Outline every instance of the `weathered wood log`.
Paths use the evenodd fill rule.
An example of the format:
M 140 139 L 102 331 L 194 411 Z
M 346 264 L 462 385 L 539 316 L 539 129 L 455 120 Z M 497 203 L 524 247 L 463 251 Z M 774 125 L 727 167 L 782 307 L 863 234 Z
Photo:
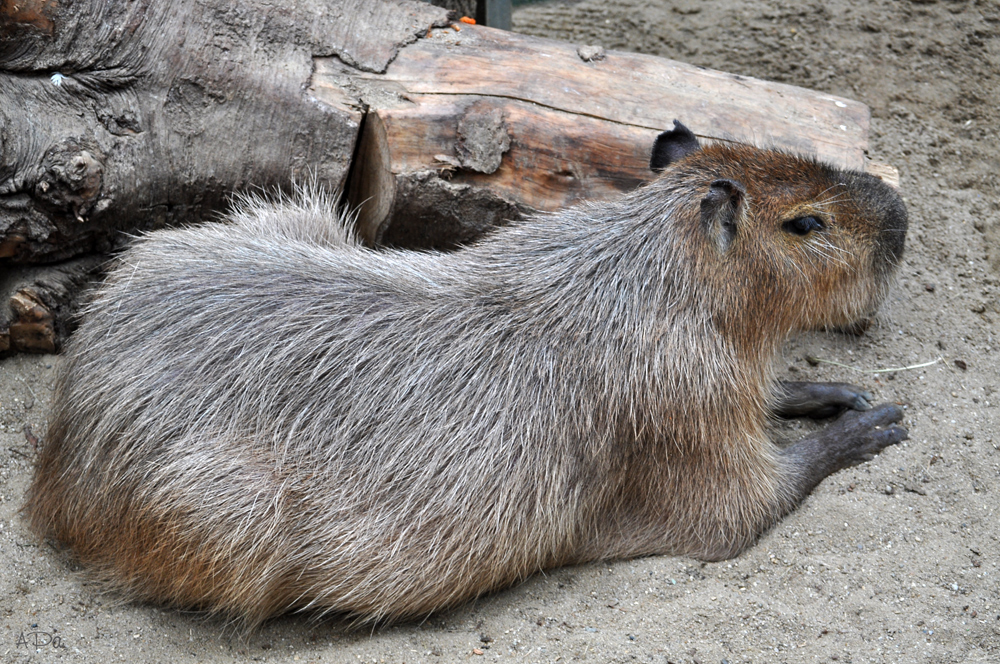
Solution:
M 205 219 L 224 207 L 231 193 L 252 188 L 289 187 L 294 179 L 314 179 L 332 189 L 347 187 L 349 200 L 360 207 L 360 232 L 370 243 L 451 247 L 531 210 L 548 210 L 583 199 L 614 196 L 650 178 L 648 152 L 654 135 L 678 117 L 704 139 L 763 141 L 855 168 L 865 168 L 869 114 L 858 102 L 649 57 L 526 37 L 487 28 L 453 23 L 455 15 L 426 3 L 407 0 L 303 0 L 279 7 L 257 1 L 165 0 L 22 0 L 0 3 L 0 266 L 41 263 L 112 251 L 126 240 L 125 232 Z M 16 348 L 30 348 L 27 333 L 12 336 L 11 325 L 45 331 L 35 348 L 58 348 L 71 302 L 48 280 L 36 280 L 30 296 L 15 290 L 0 298 L 0 333 Z
M 154 227 L 202 218 L 222 208 L 230 192 L 250 187 L 279 186 L 310 174 L 336 188 L 345 182 L 363 110 L 346 96 L 334 104 L 318 102 L 307 90 L 315 55 L 335 56 L 361 71 L 382 71 L 401 46 L 449 20 L 447 11 L 425 3 L 402 0 L 302 0 L 277 7 L 254 2 L 137 0 L 126 2 L 46 0 L 0 2 L 0 258 L 20 262 L 54 261 L 78 254 L 113 249 L 120 231 Z
M 870 115 L 864 104 L 794 87 L 718 72 L 650 56 L 582 47 L 474 26 L 455 26 L 431 31 L 426 38 L 401 51 L 383 74 L 354 72 L 334 58 L 317 58 L 312 87 L 317 91 L 354 86 L 369 108 L 349 186 L 349 201 L 361 207 L 358 230 L 368 242 L 428 246 L 447 246 L 468 240 L 504 217 L 511 218 L 529 210 L 550 210 L 587 198 L 603 198 L 631 189 L 654 176 L 648 169 L 649 149 L 656 134 L 678 117 L 703 138 L 767 143 L 851 168 L 865 169 Z

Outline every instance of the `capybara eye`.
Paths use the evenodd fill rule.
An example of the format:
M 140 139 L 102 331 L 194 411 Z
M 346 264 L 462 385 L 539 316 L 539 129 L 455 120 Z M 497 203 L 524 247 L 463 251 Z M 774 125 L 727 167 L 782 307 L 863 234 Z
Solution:
M 805 216 L 793 219 L 784 223 L 782 228 L 786 231 L 799 236 L 804 236 L 815 230 L 819 230 L 824 228 L 824 224 L 814 216 Z

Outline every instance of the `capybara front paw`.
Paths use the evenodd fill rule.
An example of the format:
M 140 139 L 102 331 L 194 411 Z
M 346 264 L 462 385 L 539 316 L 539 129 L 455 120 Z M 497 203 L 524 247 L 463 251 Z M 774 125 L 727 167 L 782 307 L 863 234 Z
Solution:
M 903 409 L 894 403 L 884 403 L 866 411 L 848 410 L 823 432 L 834 458 L 835 467 L 842 468 L 869 460 L 885 448 L 898 443 L 908 438 L 908 430 L 899 424 L 903 416 Z

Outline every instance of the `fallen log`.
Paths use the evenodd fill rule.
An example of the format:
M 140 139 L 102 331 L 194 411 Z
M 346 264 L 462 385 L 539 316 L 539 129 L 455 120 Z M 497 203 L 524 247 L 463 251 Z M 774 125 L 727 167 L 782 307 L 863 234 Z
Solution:
M 346 95 L 336 103 L 320 103 L 306 91 L 315 56 L 334 56 L 359 71 L 382 71 L 402 46 L 424 35 L 431 26 L 448 24 L 448 11 L 425 3 L 402 0 L 302 0 L 277 8 L 257 2 L 136 0 L 127 2 L 48 0 L 0 3 L 0 258 L 18 263 L 54 261 L 89 252 L 106 252 L 121 243 L 120 232 L 203 219 L 222 208 L 233 190 L 286 185 L 292 177 L 314 176 L 335 188 L 345 181 L 364 109 Z

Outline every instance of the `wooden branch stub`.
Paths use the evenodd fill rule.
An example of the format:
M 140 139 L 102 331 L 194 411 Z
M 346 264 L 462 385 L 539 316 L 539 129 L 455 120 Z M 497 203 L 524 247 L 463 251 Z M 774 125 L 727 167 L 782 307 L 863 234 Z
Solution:
M 587 48 L 475 26 L 433 30 L 427 38 L 402 50 L 382 75 L 352 71 L 335 59 L 317 58 L 312 84 L 319 87 L 341 85 L 348 79 L 369 107 L 349 185 L 348 200 L 360 208 L 359 231 L 366 241 L 394 243 L 403 237 L 421 246 L 447 246 L 473 238 L 499 215 L 511 219 L 531 210 L 551 210 L 584 199 L 599 199 L 618 195 L 654 177 L 648 169 L 649 152 L 656 134 L 678 118 L 704 139 L 761 143 L 815 157 L 841 167 L 865 169 L 870 117 L 868 108 L 861 103 L 795 87 L 710 70 L 650 56 Z M 467 203 L 441 207 L 437 221 L 431 213 L 445 192 L 486 201 L 487 209 Z
M 86 285 L 95 278 L 104 259 L 98 256 L 87 256 L 58 264 L 38 267 L 12 266 L 0 277 L 0 355 L 12 352 L 50 353 L 59 351 L 75 325 L 74 315 L 84 295 Z
M 9 301 L 15 318 L 9 329 L 10 344 L 17 350 L 24 352 L 46 352 L 51 353 L 56 351 L 56 337 L 53 314 L 41 301 L 39 294 L 32 289 L 25 288 L 15 293 Z

